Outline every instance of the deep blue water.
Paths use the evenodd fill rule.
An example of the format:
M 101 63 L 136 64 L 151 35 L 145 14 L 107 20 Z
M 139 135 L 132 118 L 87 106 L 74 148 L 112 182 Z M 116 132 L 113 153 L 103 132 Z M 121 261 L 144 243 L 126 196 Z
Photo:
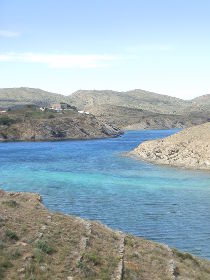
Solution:
M 32 143 L 0 143 L 0 187 L 6 190 L 39 192 L 43 197 L 45 205 L 51 209 L 100 221 L 115 229 L 119 229 L 149 239 L 165 243 L 183 250 L 191 252 L 200 256 L 210 258 L 210 172 L 190 171 L 157 166 L 129 158 L 120 156 L 120 153 L 131 150 L 144 140 L 167 136 L 177 131 L 174 130 L 154 130 L 152 131 L 133 131 L 127 132 L 122 137 L 111 139 L 83 141 L 46 142 Z

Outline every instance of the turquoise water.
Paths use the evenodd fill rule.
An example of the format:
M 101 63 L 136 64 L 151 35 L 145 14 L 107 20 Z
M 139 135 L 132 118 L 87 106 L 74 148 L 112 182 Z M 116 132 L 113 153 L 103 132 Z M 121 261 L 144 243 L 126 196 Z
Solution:
M 157 166 L 133 159 L 119 156 L 121 152 L 131 150 L 144 140 L 167 136 L 175 132 L 175 130 L 156 130 L 151 131 L 133 131 L 127 132 L 122 137 L 111 139 L 83 141 L 46 142 L 34 143 L 0 143 L 0 187 L 6 190 L 39 192 L 43 197 L 45 205 L 51 209 L 100 221 L 115 229 L 118 229 L 159 242 L 163 242 L 183 250 L 191 252 L 200 256 L 210 258 L 210 173 L 197 171 L 189 171 Z

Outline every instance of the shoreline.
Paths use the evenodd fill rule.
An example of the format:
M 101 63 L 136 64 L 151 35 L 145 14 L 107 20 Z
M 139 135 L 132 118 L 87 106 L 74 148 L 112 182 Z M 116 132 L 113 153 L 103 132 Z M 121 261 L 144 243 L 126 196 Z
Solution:
M 86 138 L 70 138 L 56 139 L 50 140 L 52 139 L 32 140 L 1 140 L 0 138 L 0 144 L 3 143 L 18 143 L 16 142 L 23 143 L 33 143 L 38 142 L 36 143 L 43 142 L 50 142 L 75 141 L 83 141 L 98 140 L 102 140 L 106 139 L 117 138 L 123 136 L 126 132 L 137 131 L 150 131 L 150 130 L 154 131 L 158 131 L 175 130 L 179 131 L 183 129 L 177 128 L 162 128 L 164 129 L 155 128 L 149 129 L 151 128 L 146 128 L 144 129 L 123 129 L 116 135 L 104 137 L 98 137 L 92 138 L 94 137 Z
M 137 147 L 132 151 L 127 154 L 130 156 L 134 156 L 138 159 L 155 164 L 159 165 L 168 166 L 193 170 L 201 170 L 210 171 L 210 151 L 209 147 L 210 139 L 210 122 L 204 124 L 191 127 L 185 129 L 167 137 L 153 140 L 148 140 L 143 142 Z
M 124 133 L 124 131 L 121 131 L 123 132 L 118 134 L 120 135 L 107 136 L 107 137 L 85 138 L 70 138 L 56 139 L 50 140 L 52 139 L 32 140 L 0 140 L 0 144 L 3 143 L 33 143 L 50 142 L 56 142 L 73 141 L 85 141 L 98 140 L 102 140 L 106 139 L 115 138 L 121 137 Z
M 23 192 L 8 192 L 0 189 L 0 219 L 1 225 L 0 230 L 0 234 L 3 238 L 4 246 L 0 253 L 0 271 L 1 279 L 20 279 L 24 278 L 28 279 L 32 276 L 36 276 L 36 279 L 93 279 L 131 279 L 153 279 L 154 274 L 157 279 L 163 280 L 174 279 L 175 275 L 179 276 L 184 280 L 187 275 L 191 279 L 198 279 L 202 275 L 203 279 L 209 279 L 210 273 L 210 264 L 209 260 L 197 257 L 188 253 L 169 248 L 168 245 L 158 243 L 124 233 L 119 231 L 113 230 L 97 221 L 91 221 L 74 216 L 51 211 L 45 207 L 39 194 Z M 1 263 L 6 257 L 11 266 L 1 268 Z M 10 252 L 14 252 L 18 252 L 15 257 L 11 257 Z
M 134 159 L 138 161 L 141 161 L 149 164 L 158 166 L 164 168 L 176 169 L 179 170 L 194 171 L 208 173 L 210 172 L 210 169 L 204 169 L 200 168 L 192 167 L 177 165 L 166 164 L 162 163 L 158 163 L 154 160 L 150 160 L 142 158 L 141 156 L 136 154 L 131 151 L 131 152 L 122 153 L 121 155 L 127 157 Z

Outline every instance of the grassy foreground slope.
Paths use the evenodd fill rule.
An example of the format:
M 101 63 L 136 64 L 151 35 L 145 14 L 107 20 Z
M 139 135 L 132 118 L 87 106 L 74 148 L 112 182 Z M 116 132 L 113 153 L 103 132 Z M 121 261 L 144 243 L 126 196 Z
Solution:
M 38 194 L 5 192 L 0 189 L 0 279 L 15 280 L 19 279 L 56 280 L 60 279 L 73 280 L 79 279 L 96 280 L 139 280 L 182 280 L 186 279 L 199 280 L 206 280 L 210 279 L 210 262 L 198 258 L 187 253 L 182 253 L 165 245 L 162 245 L 129 235 L 114 231 L 107 227 L 97 222 L 93 222 L 70 216 L 57 213 L 53 213 L 46 209 L 41 202 L 41 198 Z

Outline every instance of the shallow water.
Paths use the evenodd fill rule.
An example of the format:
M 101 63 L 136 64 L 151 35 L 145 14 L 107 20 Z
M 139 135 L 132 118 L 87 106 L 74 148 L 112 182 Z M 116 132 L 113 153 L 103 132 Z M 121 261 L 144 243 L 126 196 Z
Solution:
M 98 220 L 111 227 L 156 241 L 166 243 L 172 246 L 210 259 L 210 173 L 198 171 L 181 170 L 173 168 L 156 166 L 130 158 L 120 156 L 121 152 L 131 150 L 144 140 L 168 136 L 177 130 L 153 130 L 148 131 L 128 131 L 122 137 L 111 139 L 83 141 L 46 142 L 32 143 L 0 143 L 0 187 L 6 190 L 38 192 L 43 196 L 45 205 L 51 209 L 91 219 Z

